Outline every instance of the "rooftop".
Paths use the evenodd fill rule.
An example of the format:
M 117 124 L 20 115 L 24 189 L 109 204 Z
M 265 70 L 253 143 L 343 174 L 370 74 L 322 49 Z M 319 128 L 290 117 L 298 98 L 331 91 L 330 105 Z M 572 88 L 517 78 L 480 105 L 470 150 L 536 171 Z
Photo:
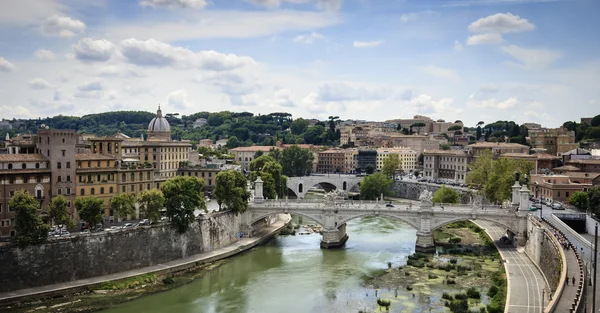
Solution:
M 496 147 L 507 148 L 529 148 L 529 146 L 524 145 L 516 143 L 493 142 L 492 142 L 479 142 L 474 144 L 468 145 L 468 147 L 483 148 L 492 148 Z
M 248 147 L 238 147 L 230 150 L 230 151 L 241 152 L 255 152 L 260 151 L 267 152 L 272 148 L 276 148 L 277 150 L 277 147 L 273 146 L 250 146 Z
M 584 172 L 565 172 L 564 175 L 568 176 L 573 179 L 580 179 L 582 178 L 589 179 L 593 180 L 599 177 L 600 177 L 600 173 Z
M 574 166 L 570 165 L 566 165 L 558 167 L 551 169 L 554 171 L 579 171 L 580 169 Z
M 600 159 L 577 159 L 575 160 L 570 160 L 566 162 L 569 164 L 587 164 L 600 165 Z
M 558 157 L 550 154 L 544 153 L 531 154 L 525 153 L 505 153 L 500 155 L 503 157 L 512 158 L 526 158 L 544 160 L 561 159 Z
M 98 154 L 86 153 L 82 153 L 84 154 L 76 154 L 75 156 L 75 160 L 79 161 L 80 160 L 114 160 L 116 159 L 114 156 Z
M 0 162 L 16 162 L 23 161 L 21 162 L 30 161 L 46 161 L 47 159 L 41 154 L 0 154 Z
M 430 149 L 425 149 L 423 153 L 425 155 L 444 155 L 461 156 L 465 156 L 470 155 L 464 150 L 450 150 Z

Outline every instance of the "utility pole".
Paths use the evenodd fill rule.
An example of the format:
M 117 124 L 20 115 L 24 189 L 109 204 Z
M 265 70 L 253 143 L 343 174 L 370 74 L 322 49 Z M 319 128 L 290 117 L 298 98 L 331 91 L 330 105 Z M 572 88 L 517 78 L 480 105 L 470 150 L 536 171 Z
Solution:
M 596 313 L 596 295 L 597 275 L 597 268 L 598 248 L 598 223 L 596 223 L 595 228 L 594 250 L 594 261 L 593 268 L 594 272 L 593 279 L 593 293 L 592 312 Z

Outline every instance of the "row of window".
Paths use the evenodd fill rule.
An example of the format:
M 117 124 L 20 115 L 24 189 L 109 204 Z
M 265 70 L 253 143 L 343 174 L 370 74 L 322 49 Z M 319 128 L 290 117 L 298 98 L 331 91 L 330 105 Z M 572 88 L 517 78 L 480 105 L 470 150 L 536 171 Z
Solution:
M 10 163 L 7 166 L 8 171 L 13 169 L 13 165 L 14 164 Z M 27 165 L 26 163 L 22 163 L 21 165 L 21 169 L 27 169 Z M 40 167 L 40 163 L 36 163 L 35 166 L 36 169 L 39 169 Z
M 28 176 L 23 176 L 22 182 L 25 183 L 30 183 L 31 178 Z M 14 184 L 15 182 L 15 178 L 14 176 L 10 176 L 9 179 L 9 184 Z M 41 183 L 42 181 L 42 176 L 36 176 L 35 178 L 36 182 L 35 180 L 36 183 Z

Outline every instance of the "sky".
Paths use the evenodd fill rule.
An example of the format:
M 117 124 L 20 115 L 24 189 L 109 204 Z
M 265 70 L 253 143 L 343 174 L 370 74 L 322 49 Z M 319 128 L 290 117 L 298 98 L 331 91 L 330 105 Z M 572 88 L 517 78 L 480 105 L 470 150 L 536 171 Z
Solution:
M 3 0 L 0 15 L 0 118 L 34 118 L 58 115 L 80 115 L 119 110 L 154 111 L 160 103 L 163 113 L 191 114 L 202 111 L 246 111 L 255 113 L 288 112 L 296 117 L 325 119 L 332 115 L 342 119 L 383 120 L 406 118 L 419 114 L 448 121 L 461 120 L 469 127 L 480 121 L 514 120 L 518 123 L 533 122 L 554 128 L 567 121 L 600 114 L 600 18 L 600 1 L 596 0 L 117 0 Z

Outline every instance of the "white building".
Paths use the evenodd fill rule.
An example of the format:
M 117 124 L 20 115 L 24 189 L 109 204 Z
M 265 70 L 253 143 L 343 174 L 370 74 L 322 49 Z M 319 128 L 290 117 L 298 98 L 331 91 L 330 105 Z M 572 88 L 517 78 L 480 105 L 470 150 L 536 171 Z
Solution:
M 436 180 L 440 179 L 452 181 L 456 183 L 464 183 L 465 178 L 468 171 L 467 165 L 473 160 L 472 154 L 467 151 L 455 150 L 425 150 L 423 153 L 423 178 Z
M 377 149 L 377 153 L 376 170 L 380 171 L 383 167 L 384 161 L 387 156 L 391 154 L 397 154 L 400 160 L 400 164 L 398 170 L 400 170 L 407 173 L 414 170 L 417 166 L 417 162 L 418 156 L 417 152 L 408 148 L 402 147 L 395 147 L 393 148 L 383 148 Z

